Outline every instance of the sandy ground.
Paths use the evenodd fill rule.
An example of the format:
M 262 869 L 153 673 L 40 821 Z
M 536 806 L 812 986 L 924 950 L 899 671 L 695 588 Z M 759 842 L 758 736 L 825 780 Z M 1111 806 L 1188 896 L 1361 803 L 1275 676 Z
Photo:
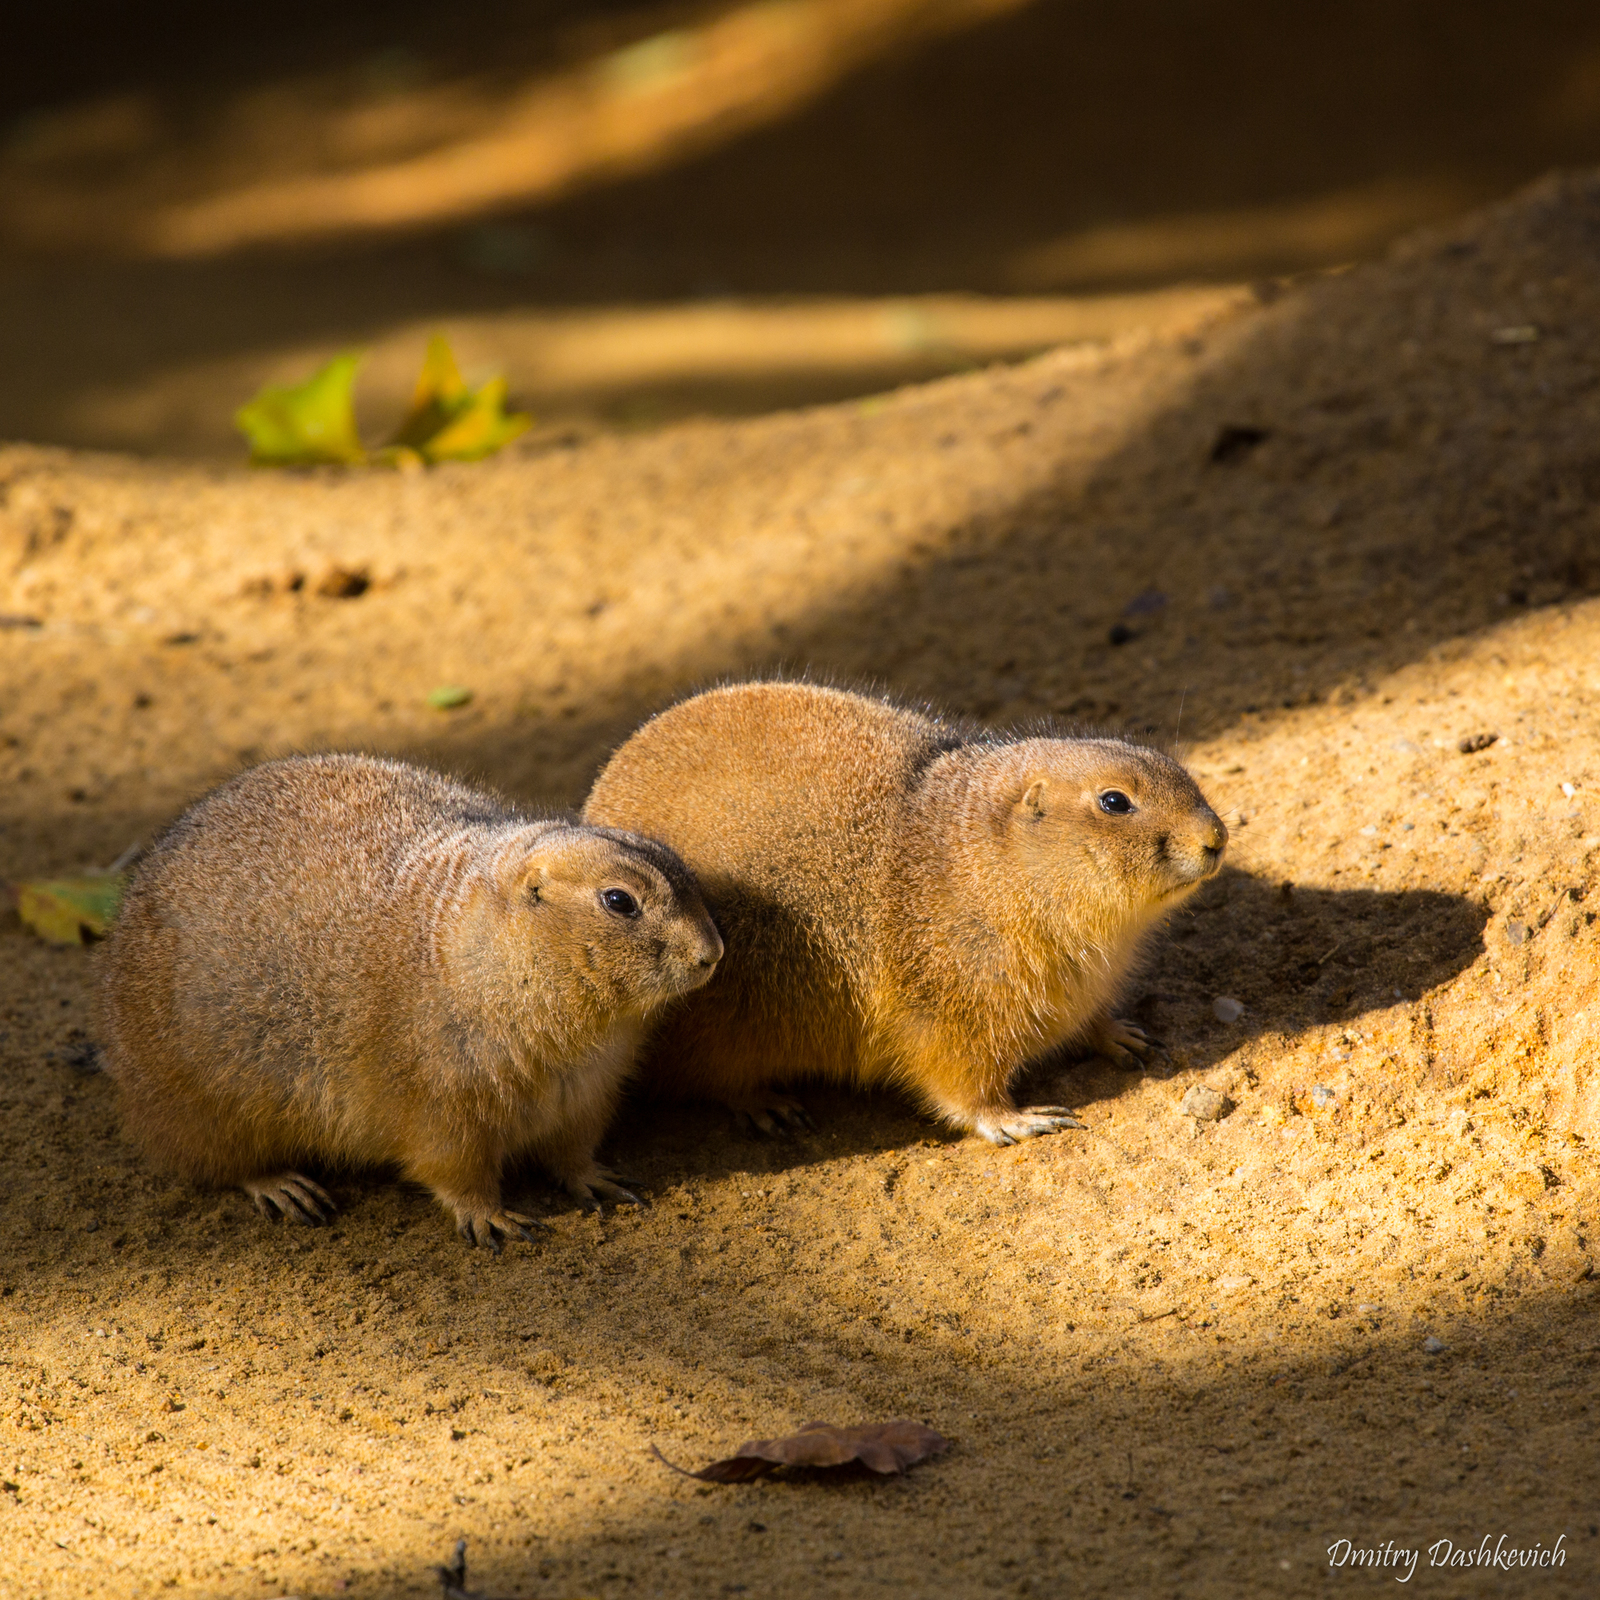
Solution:
M 1175 732 L 1234 833 L 1230 868 L 1160 940 L 1127 1004 L 1169 1047 L 1148 1073 L 1050 1062 L 1033 1090 L 1079 1105 L 1090 1129 L 1001 1151 L 944 1135 L 897 1102 L 813 1097 L 820 1132 L 785 1144 L 742 1140 L 715 1108 L 629 1107 L 606 1150 L 654 1187 L 653 1209 L 594 1222 L 526 1176 L 527 1203 L 554 1219 L 552 1242 L 495 1258 L 463 1249 L 429 1199 L 373 1174 L 333 1176 L 342 1220 L 324 1233 L 265 1226 L 242 1199 L 164 1180 L 119 1137 L 111 1084 L 73 1065 L 92 1029 L 93 958 L 0 923 L 0 1534 L 6 1595 L 427 1595 L 456 1538 L 468 1538 L 473 1587 L 512 1595 L 1295 1595 L 1386 1587 L 1395 1571 L 1329 1571 L 1329 1545 L 1423 1549 L 1412 1593 L 1590 1595 L 1600 1582 L 1597 1202 L 1600 858 L 1600 396 L 1593 363 L 1600 178 L 1579 175 L 1290 294 L 1231 299 L 1175 328 L 830 408 L 624 438 L 540 439 L 485 465 L 410 475 L 258 475 L 14 445 L 0 466 L 0 876 L 103 863 L 240 762 L 291 749 L 357 746 L 438 761 L 534 800 L 574 803 L 609 747 L 653 705 L 719 675 L 789 665 L 885 686 L 1002 724 L 1052 715 Z M 939 1427 L 954 1448 L 904 1479 L 711 1488 L 665 1472 L 649 1446 L 690 1465 L 817 1417 L 848 1423 L 898 1415 Z M 1534 1572 L 1429 1568 L 1428 1546 L 1522 1545 L 1561 1546 L 1564 1566 Z M 1231 1114 L 1200 1124 L 1178 1106 L 1194 1083 L 1226 1091 Z M 451 715 L 423 703 L 445 681 L 475 692 Z

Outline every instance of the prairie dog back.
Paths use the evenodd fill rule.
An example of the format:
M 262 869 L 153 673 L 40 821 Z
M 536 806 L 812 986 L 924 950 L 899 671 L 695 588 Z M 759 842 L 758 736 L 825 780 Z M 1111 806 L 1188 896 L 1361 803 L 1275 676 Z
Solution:
M 240 1184 L 261 1206 L 318 1221 L 331 1203 L 294 1163 L 390 1164 L 433 1189 L 468 1238 L 493 1243 L 530 1223 L 500 1207 L 500 1168 L 510 1156 L 533 1153 L 581 1200 L 623 1196 L 592 1158 L 651 1012 L 708 978 L 722 945 L 690 875 L 672 852 L 645 838 L 520 813 L 493 797 L 414 766 L 351 755 L 277 761 L 248 771 L 196 803 L 160 838 L 138 869 L 102 955 L 102 1015 L 108 1067 L 120 1085 L 127 1127 L 163 1162 L 200 1181 Z

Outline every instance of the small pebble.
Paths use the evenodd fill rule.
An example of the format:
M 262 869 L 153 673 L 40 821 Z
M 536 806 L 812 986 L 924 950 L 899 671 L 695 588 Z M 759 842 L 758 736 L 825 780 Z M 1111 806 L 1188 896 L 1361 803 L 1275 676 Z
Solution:
M 1214 999 L 1212 1010 L 1217 1019 L 1230 1025 L 1239 1020 L 1245 1009 L 1242 1003 L 1231 997 L 1220 996 Z
M 1566 798 L 1570 799 L 1575 796 L 1575 788 L 1573 784 L 1569 782 L 1563 782 L 1561 786 L 1562 791 Z
M 1360 835 L 1364 837 L 1375 837 L 1378 831 L 1377 826 L 1368 824 L 1359 830 Z
M 1168 602 L 1166 594 L 1154 588 L 1147 588 L 1127 604 L 1124 609 L 1124 616 L 1134 616 L 1151 615 L 1165 608 Z
M 99 1224 L 97 1219 L 91 1219 L 86 1222 L 84 1231 L 91 1233 L 98 1231 Z
M 1321 1109 L 1328 1109 L 1337 1103 L 1337 1096 L 1333 1090 L 1325 1086 L 1317 1085 L 1311 1089 L 1311 1098 L 1315 1106 Z
M 1183 1096 L 1179 1108 L 1181 1113 L 1192 1117 L 1199 1121 L 1218 1121 L 1233 1108 L 1233 1103 L 1222 1094 L 1206 1086 L 1197 1084 L 1190 1087 Z
M 1414 831 L 1415 824 L 1409 822 L 1401 824 L 1401 831 Z
M 1505 935 L 1508 942 L 1513 945 L 1521 945 L 1527 940 L 1529 931 L 1526 925 L 1522 921 L 1513 920 L 1506 923 Z
M 1475 753 L 1488 748 L 1496 743 L 1499 737 L 1496 732 L 1484 732 L 1465 736 L 1458 741 L 1457 747 L 1460 753 L 1467 754 Z
M 1444 1342 L 1434 1335 L 1428 1335 L 1423 1342 L 1423 1348 L 1426 1353 L 1433 1355 L 1440 1353 L 1446 1348 Z

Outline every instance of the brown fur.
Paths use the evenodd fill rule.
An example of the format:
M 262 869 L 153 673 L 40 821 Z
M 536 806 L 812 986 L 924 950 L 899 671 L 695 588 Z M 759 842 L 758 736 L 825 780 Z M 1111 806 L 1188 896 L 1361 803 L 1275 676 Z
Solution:
M 531 1222 L 501 1207 L 501 1165 L 521 1153 L 533 1154 L 580 1200 L 627 1197 L 594 1162 L 594 1150 L 634 1060 L 648 1014 L 709 978 L 723 947 L 691 877 L 671 850 L 630 834 L 520 814 L 491 797 L 404 763 L 325 755 L 252 768 L 196 803 L 160 838 L 138 868 L 102 956 L 102 1021 L 107 1067 L 119 1083 L 126 1127 L 163 1164 L 197 1181 L 241 1185 L 260 1205 L 317 1222 L 332 1202 L 292 1168 L 301 1161 L 393 1166 L 433 1190 L 469 1241 L 493 1243 Z M 631 919 L 605 908 L 599 894 L 622 888 L 640 908 Z
M 1072 1040 L 1124 1059 L 1147 1046 L 1139 1032 L 1109 1012 L 1150 927 L 1218 866 L 1227 832 L 1183 767 L 1163 753 L 1115 738 L 968 738 L 947 725 L 876 699 L 800 683 L 750 683 L 704 692 L 655 717 L 620 747 L 593 787 L 584 820 L 645 831 L 671 845 L 695 873 L 729 948 L 717 980 L 666 1015 L 644 1058 L 647 1079 L 678 1092 L 721 1098 L 770 1126 L 771 1084 L 808 1076 L 850 1085 L 901 1084 L 944 1120 L 1002 1143 L 1076 1123 L 1062 1108 L 1016 1109 L 1009 1086 L 1026 1062 Z M 1133 815 L 1106 815 L 1098 797 L 1115 788 L 1136 802 Z

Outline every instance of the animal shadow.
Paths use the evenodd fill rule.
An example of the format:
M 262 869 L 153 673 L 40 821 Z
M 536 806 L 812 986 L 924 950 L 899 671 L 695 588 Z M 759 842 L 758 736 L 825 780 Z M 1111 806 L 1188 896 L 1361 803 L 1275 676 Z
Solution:
M 1454 977 L 1481 954 L 1487 912 L 1467 897 L 1429 889 L 1323 889 L 1278 883 L 1230 867 L 1199 891 L 1171 921 L 1119 1011 L 1133 1018 L 1174 1057 L 1202 1071 L 1265 1030 L 1292 1033 L 1317 1024 L 1345 1021 L 1416 998 Z M 665 1101 L 635 1090 L 606 1140 L 606 1160 L 659 1184 L 678 1176 L 770 1175 L 823 1160 L 960 1139 L 895 1093 L 855 1094 L 798 1079 L 787 1085 L 811 1111 L 819 1131 L 781 1140 L 752 1138 L 721 1106 Z M 1138 1076 L 1068 1052 L 1044 1058 L 1014 1086 L 1020 1102 L 1057 1092 L 1062 1068 L 1070 1070 L 1070 1099 L 1113 1097 L 1138 1082 Z M 1224 996 L 1245 1008 L 1231 1024 L 1218 1017 L 1213 1003 Z
M 1307 1026 L 1349 1020 L 1411 1000 L 1454 978 L 1482 953 L 1488 912 L 1465 896 L 1429 889 L 1331 889 L 1272 882 L 1227 868 L 1173 918 L 1124 1009 L 1149 1032 L 1186 1056 L 1191 1066 L 1209 1066 L 1247 1039 L 1270 1029 L 1292 1033 Z M 1233 999 L 1245 1008 L 1232 1023 L 1217 1015 L 1216 1000 Z

